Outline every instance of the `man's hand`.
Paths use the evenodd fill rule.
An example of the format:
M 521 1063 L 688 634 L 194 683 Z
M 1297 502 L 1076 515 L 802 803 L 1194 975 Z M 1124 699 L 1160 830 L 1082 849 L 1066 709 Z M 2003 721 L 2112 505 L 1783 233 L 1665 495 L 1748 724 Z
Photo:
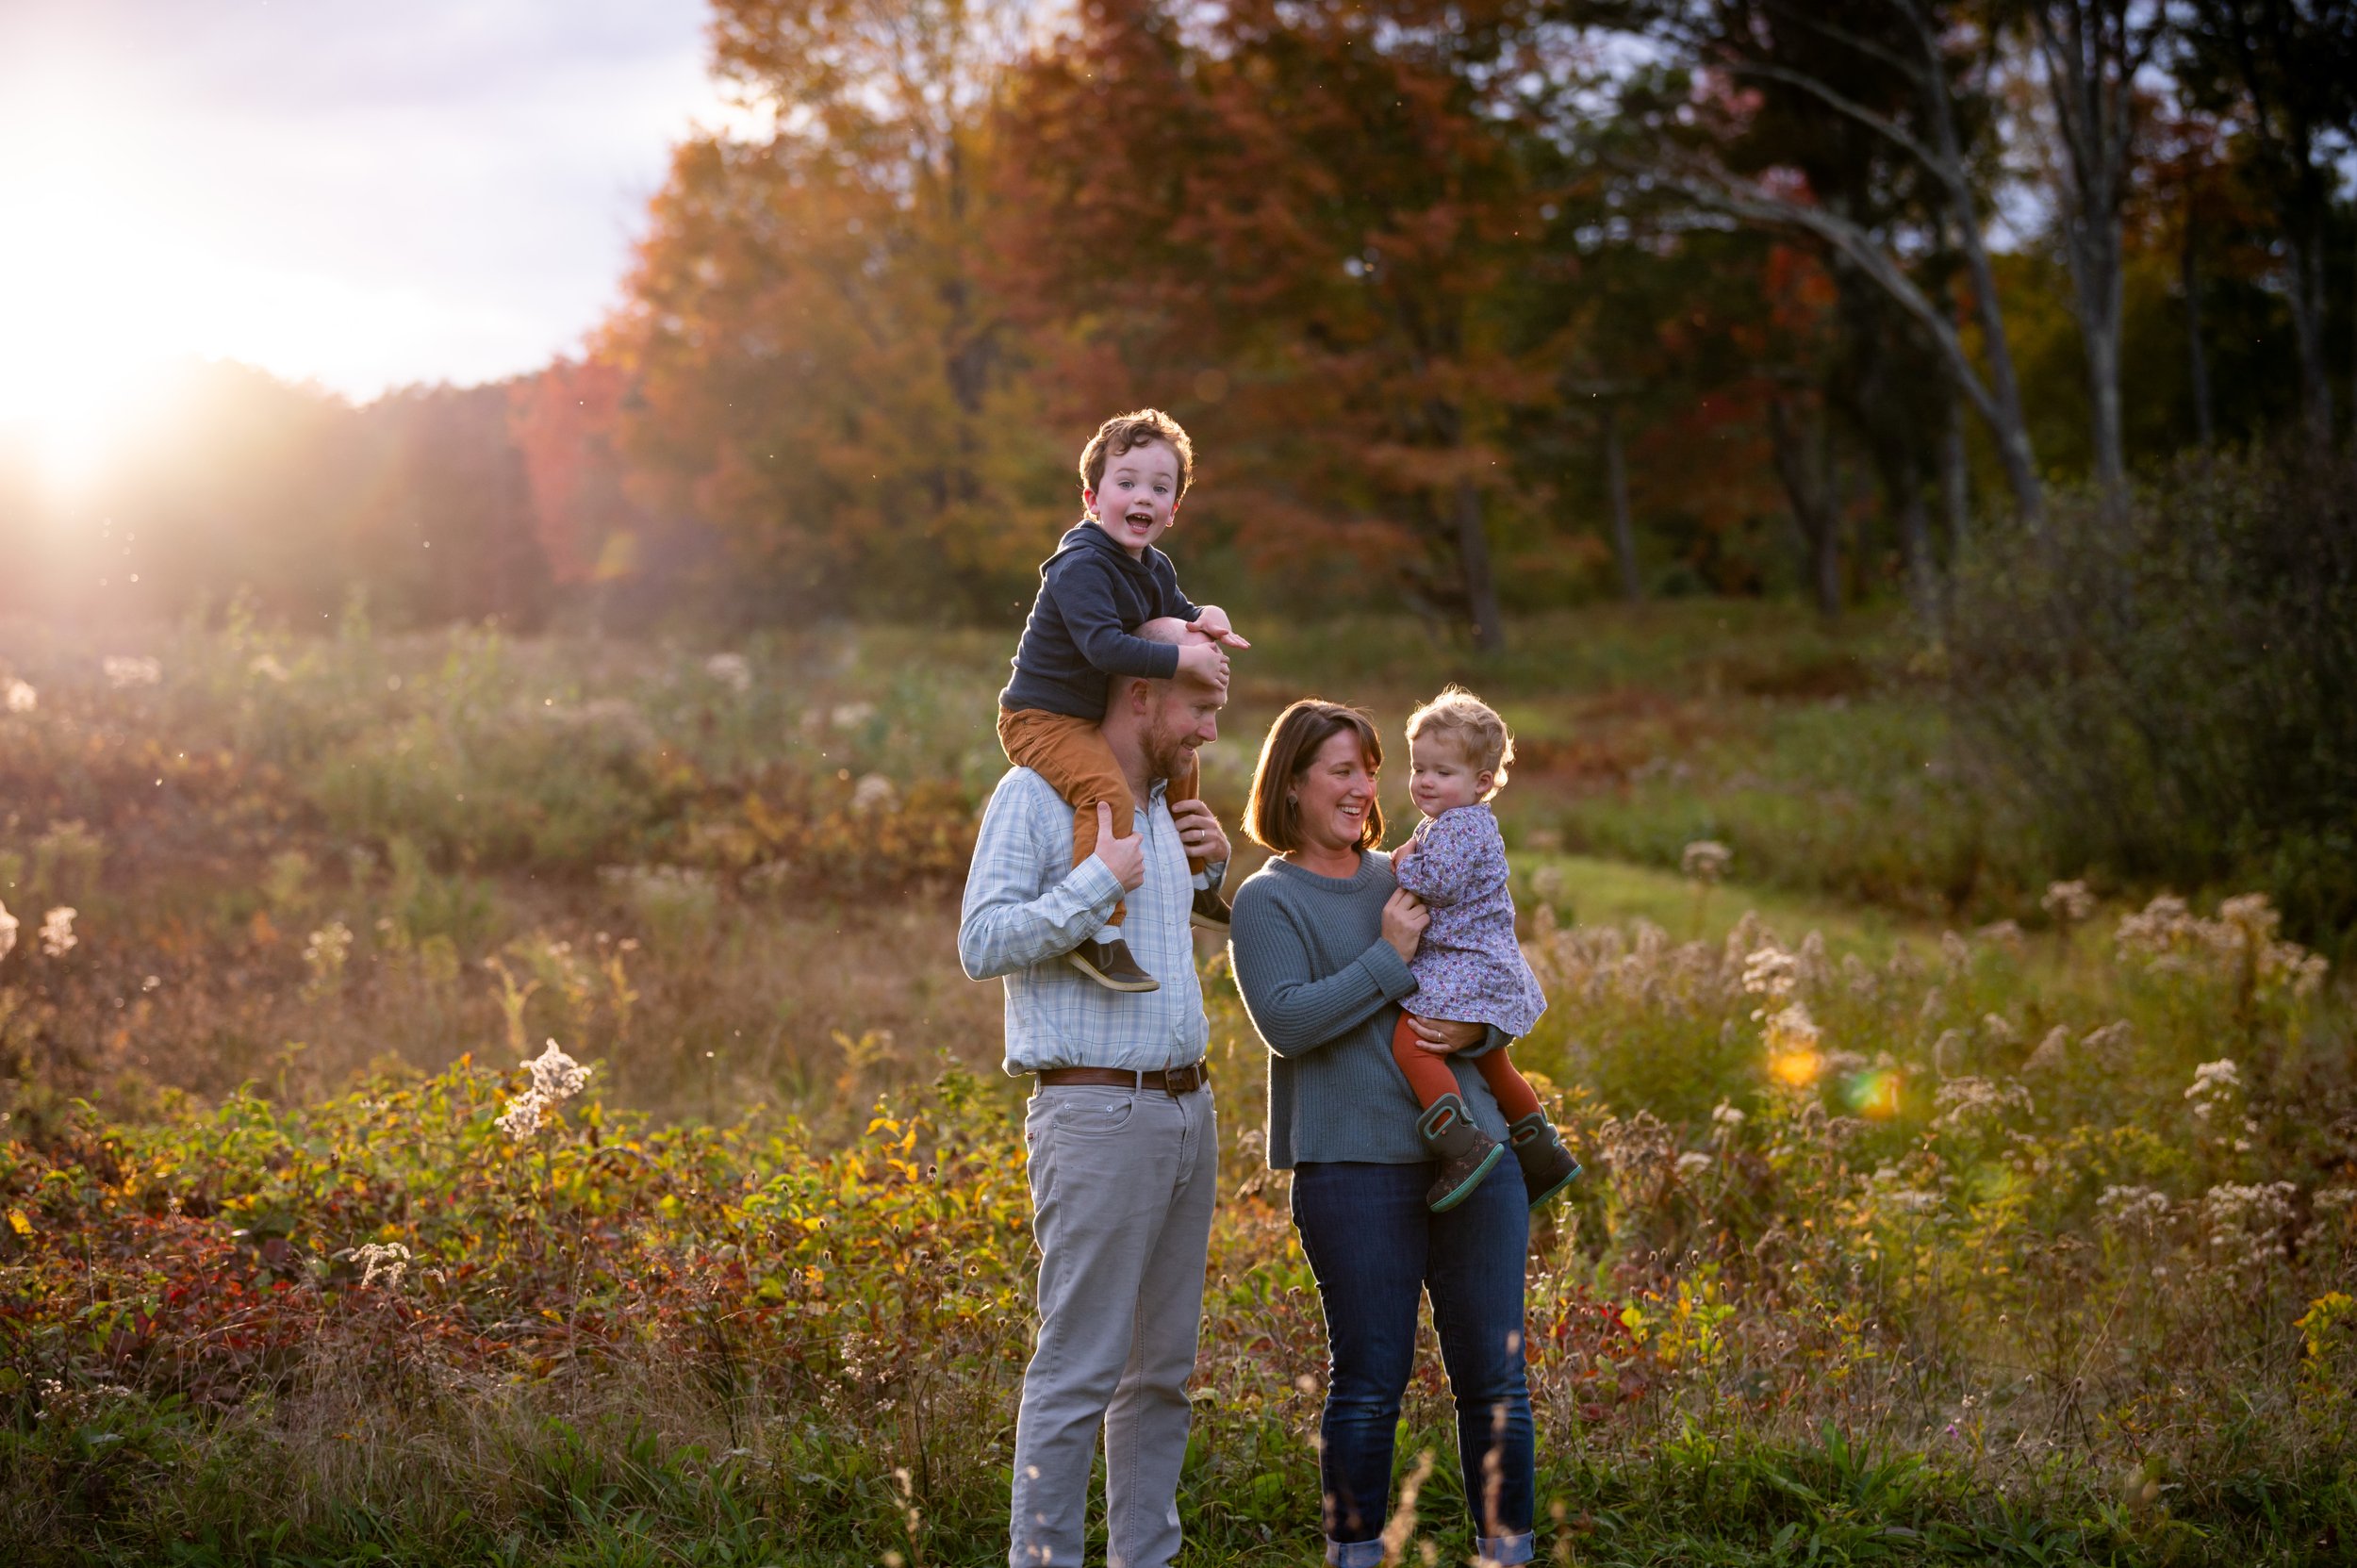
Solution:
M 1234 632 L 1227 613 L 1221 607 L 1214 605 L 1199 606 L 1199 613 L 1194 626 L 1215 640 L 1228 646 L 1240 649 L 1247 648 L 1251 645 Z
M 1187 856 L 1203 860 L 1208 865 L 1223 865 L 1230 859 L 1230 844 L 1214 812 L 1201 800 L 1185 800 L 1171 803 L 1170 812 Z
M 1419 898 L 1404 890 L 1395 890 L 1384 906 L 1381 918 L 1381 937 L 1398 952 L 1403 962 L 1412 962 L 1422 934 L 1430 920 L 1430 912 Z
M 1178 673 L 1224 690 L 1228 684 L 1229 664 L 1226 653 L 1216 642 L 1190 642 L 1178 648 Z
M 1145 862 L 1143 837 L 1134 834 L 1126 838 L 1115 838 L 1113 829 L 1113 812 L 1109 802 L 1100 801 L 1095 805 L 1099 819 L 1094 856 L 1109 869 L 1126 891 L 1135 891 L 1145 882 Z
M 1487 1026 L 1477 1022 L 1429 1019 L 1412 1015 L 1407 1015 L 1407 1021 L 1419 1048 L 1435 1055 L 1445 1056 L 1481 1044 L 1487 1039 Z

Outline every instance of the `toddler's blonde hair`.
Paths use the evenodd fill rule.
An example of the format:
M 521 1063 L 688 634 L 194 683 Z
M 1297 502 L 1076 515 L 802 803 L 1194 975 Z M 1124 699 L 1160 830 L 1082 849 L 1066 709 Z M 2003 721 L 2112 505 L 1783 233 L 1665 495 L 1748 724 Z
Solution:
M 1432 700 L 1417 708 L 1408 719 L 1406 733 L 1410 744 L 1428 731 L 1443 735 L 1475 770 L 1492 772 L 1492 784 L 1481 799 L 1492 799 L 1507 784 L 1508 765 L 1514 760 L 1513 736 L 1500 715 L 1472 693 L 1453 684 Z

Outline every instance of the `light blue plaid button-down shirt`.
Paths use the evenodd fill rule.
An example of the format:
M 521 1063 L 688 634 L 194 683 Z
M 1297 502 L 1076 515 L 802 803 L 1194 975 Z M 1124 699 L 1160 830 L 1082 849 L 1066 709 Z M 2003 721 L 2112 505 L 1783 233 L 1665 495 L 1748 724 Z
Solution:
M 1004 775 L 985 810 L 965 887 L 959 935 L 960 961 L 969 978 L 1005 980 L 1005 1070 L 1012 1075 L 1067 1065 L 1155 1071 L 1190 1065 L 1202 1058 L 1209 1038 L 1189 926 L 1194 890 L 1186 856 L 1159 782 L 1136 815 L 1137 831 L 1145 835 L 1145 883 L 1127 897 L 1127 916 L 1118 933 L 1161 989 L 1148 993 L 1119 993 L 1102 987 L 1064 961 L 1063 955 L 1098 932 L 1123 896 L 1118 880 L 1096 856 L 1072 866 L 1073 810 L 1038 773 L 1019 767 Z

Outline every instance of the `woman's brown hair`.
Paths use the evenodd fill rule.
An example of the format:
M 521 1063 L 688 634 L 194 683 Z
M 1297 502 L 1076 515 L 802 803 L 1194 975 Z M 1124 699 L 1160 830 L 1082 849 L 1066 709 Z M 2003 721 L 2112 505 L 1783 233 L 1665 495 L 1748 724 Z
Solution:
M 1245 833 L 1252 840 L 1277 854 L 1300 849 L 1300 814 L 1290 789 L 1312 763 L 1321 748 L 1337 734 L 1355 731 L 1370 771 L 1380 768 L 1382 747 L 1373 717 L 1357 708 L 1311 697 L 1297 701 L 1280 714 L 1265 738 L 1257 762 L 1244 818 Z M 1379 846 L 1384 833 L 1380 801 L 1371 799 L 1360 843 L 1366 849 Z

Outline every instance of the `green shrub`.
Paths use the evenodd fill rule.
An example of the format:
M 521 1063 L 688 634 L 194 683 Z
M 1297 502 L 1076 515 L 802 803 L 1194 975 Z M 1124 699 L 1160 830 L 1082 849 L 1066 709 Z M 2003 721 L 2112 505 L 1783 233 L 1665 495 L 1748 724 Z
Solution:
M 2357 927 L 2357 459 L 2284 449 L 2180 465 L 2163 483 L 2116 510 L 2093 496 L 2060 498 L 2042 536 L 2000 528 L 1961 575 L 1947 641 L 1949 700 L 1981 785 L 2024 804 L 2065 868 L 2100 867 L 2119 879 L 2192 888 L 2253 882 L 2275 893 L 2293 929 L 2314 938 Z

